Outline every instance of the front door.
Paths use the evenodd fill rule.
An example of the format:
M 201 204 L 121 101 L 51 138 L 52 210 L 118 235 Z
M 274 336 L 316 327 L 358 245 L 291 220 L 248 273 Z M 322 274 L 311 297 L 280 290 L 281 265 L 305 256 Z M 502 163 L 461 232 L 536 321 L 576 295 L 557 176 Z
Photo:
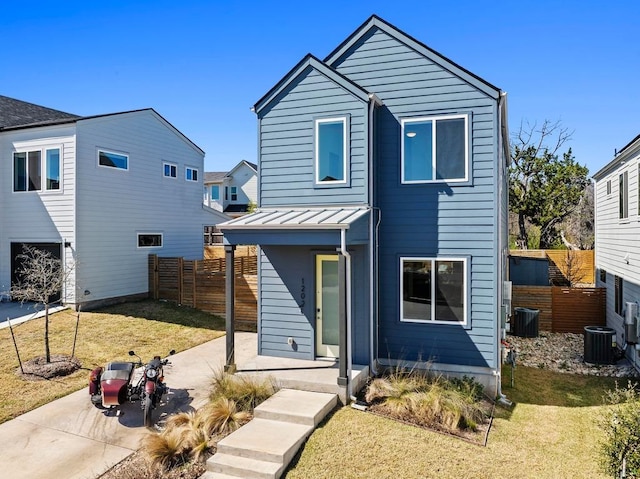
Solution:
M 338 264 L 338 255 L 318 255 L 316 258 L 316 352 L 317 356 L 328 357 L 339 357 L 339 287 Z

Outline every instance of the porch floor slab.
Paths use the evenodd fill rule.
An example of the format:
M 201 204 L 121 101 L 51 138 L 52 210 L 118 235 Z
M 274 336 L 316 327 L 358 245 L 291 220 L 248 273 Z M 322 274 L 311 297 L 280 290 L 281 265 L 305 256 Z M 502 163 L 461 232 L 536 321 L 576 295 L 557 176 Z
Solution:
M 347 404 L 347 392 L 345 388 L 338 385 L 339 366 L 337 360 L 322 359 L 318 360 L 305 360 L 259 355 L 244 363 L 237 366 L 237 374 L 256 375 L 262 377 L 272 377 L 281 388 L 295 389 L 305 391 L 337 394 L 342 404 Z M 352 365 L 351 379 L 353 395 L 365 386 L 369 375 L 369 367 L 365 365 Z

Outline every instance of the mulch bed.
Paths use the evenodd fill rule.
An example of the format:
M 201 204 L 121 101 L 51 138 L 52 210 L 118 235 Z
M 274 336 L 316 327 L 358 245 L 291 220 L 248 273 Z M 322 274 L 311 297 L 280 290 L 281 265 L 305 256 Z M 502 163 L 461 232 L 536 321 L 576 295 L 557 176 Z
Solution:
M 80 361 L 75 357 L 64 355 L 50 355 L 50 362 L 46 361 L 45 356 L 40 356 L 23 363 L 22 368 L 18 367 L 15 373 L 26 380 L 35 381 L 49 380 L 66 376 L 80 369 L 81 365 Z

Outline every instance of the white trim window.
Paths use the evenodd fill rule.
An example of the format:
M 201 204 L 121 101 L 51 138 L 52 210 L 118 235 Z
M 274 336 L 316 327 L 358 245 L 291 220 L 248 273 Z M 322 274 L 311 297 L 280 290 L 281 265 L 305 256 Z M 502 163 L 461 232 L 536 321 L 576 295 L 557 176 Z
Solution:
M 235 201 L 234 202 L 238 200 L 237 186 L 232 186 L 231 185 L 230 190 L 231 201 Z
M 186 167 L 185 170 L 185 180 L 188 181 L 194 182 L 198 182 L 198 170 L 195 168 L 190 167 Z
M 122 153 L 118 153 L 111 151 L 98 149 L 98 165 L 102 167 L 110 168 L 128 171 L 129 156 Z
M 469 158 L 468 114 L 461 115 L 434 116 L 405 119 L 401 120 L 401 132 L 402 136 L 401 147 L 401 180 L 403 184 L 438 182 L 468 182 Z
M 619 220 L 627 220 L 629 216 L 628 209 L 628 198 L 629 194 L 628 185 L 628 171 L 625 171 L 619 175 Z
M 23 151 L 16 151 L 13 155 L 13 192 L 34 191 L 56 191 L 61 189 L 61 147 L 50 148 L 46 148 L 30 149 Z M 44 183 L 43 180 L 43 170 L 44 172 Z
M 467 301 L 467 258 L 447 258 L 401 257 L 400 262 L 400 319 L 404 322 L 420 322 L 444 324 L 467 324 L 467 314 L 468 308 Z
M 612 186 L 610 178 L 606 183 L 606 194 L 607 196 L 611 195 L 612 191 Z
M 220 185 L 211 185 L 210 188 L 210 199 L 213 201 L 219 201 L 220 199 Z
M 137 233 L 137 248 L 158 248 L 163 246 L 163 233 Z
M 177 165 L 173 163 L 165 162 L 163 162 L 163 173 L 164 177 L 169 178 L 173 178 L 173 179 L 177 178 Z
M 316 119 L 314 125 L 314 147 L 315 169 L 315 183 L 318 185 L 345 185 L 347 181 L 348 147 L 348 120 L 346 116 Z

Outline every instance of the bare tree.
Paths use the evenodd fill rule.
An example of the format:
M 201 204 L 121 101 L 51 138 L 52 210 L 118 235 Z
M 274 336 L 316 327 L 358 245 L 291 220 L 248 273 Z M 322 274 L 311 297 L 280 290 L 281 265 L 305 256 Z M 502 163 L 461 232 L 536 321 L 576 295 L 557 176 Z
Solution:
M 584 265 L 579 251 L 568 249 L 565 254 L 564 261 L 564 271 L 562 271 L 565 277 L 569 282 L 570 286 L 573 287 L 583 279 L 584 273 L 583 269 Z
M 21 266 L 16 272 L 19 280 L 11 286 L 10 294 L 13 299 L 23 302 L 30 301 L 40 304 L 44 307 L 45 319 L 44 341 L 45 345 L 45 359 L 48 364 L 51 360 L 49 341 L 49 306 L 56 301 L 73 270 L 73 267 L 65 268 L 61 260 L 56 258 L 49 252 L 31 246 L 23 245 L 23 253 L 17 256 L 21 261 Z
M 511 141 L 511 162 L 509 168 L 509 195 L 510 211 L 518 216 L 518 233 L 517 244 L 519 248 L 527 249 L 528 235 L 527 222 L 540 228 L 541 247 L 548 248 L 558 238 L 557 227 L 576 207 L 587 183 L 587 168 L 575 162 L 571 149 L 560 155 L 560 150 L 571 137 L 571 133 L 558 122 L 553 123 L 547 120 L 539 126 L 535 124 L 522 125 Z

